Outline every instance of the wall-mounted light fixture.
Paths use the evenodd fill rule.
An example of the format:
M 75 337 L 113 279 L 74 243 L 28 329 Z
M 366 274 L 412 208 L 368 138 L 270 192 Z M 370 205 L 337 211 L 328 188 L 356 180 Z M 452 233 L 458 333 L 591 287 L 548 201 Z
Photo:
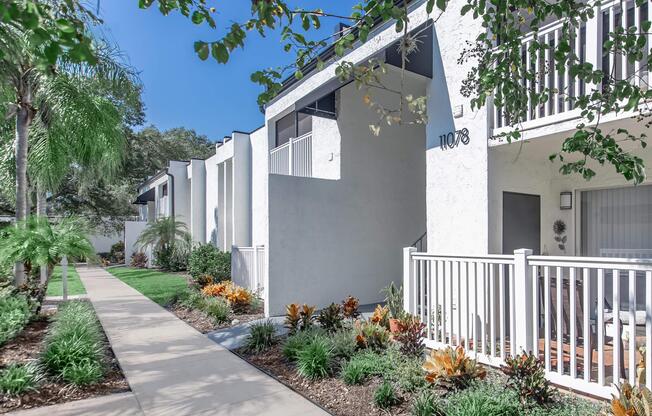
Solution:
M 566 191 L 560 193 L 560 209 L 563 210 L 567 210 L 572 209 L 572 192 L 568 191 Z

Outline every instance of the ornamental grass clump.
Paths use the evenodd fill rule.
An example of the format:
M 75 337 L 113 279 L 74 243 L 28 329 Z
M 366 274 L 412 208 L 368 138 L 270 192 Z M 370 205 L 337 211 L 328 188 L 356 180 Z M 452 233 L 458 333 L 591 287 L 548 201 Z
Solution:
M 303 349 L 298 353 L 297 362 L 297 372 L 303 377 L 314 380 L 326 377 L 330 374 L 332 355 L 332 348 L 329 342 L 325 339 L 320 337 L 314 339 Z
M 544 362 L 532 353 L 523 353 L 513 357 L 507 357 L 505 360 L 505 365 L 501 366 L 501 371 L 508 377 L 507 386 L 515 391 L 519 396 L 520 400 L 523 405 L 534 403 L 541 405 L 552 402 L 554 391 L 545 376 Z
M 321 328 L 316 327 L 309 330 L 296 332 L 285 340 L 282 351 L 284 356 L 290 361 L 294 362 L 298 360 L 299 353 L 307 347 L 314 340 L 318 338 L 327 339 L 326 332 Z
M 91 384 L 100 380 L 103 375 L 103 345 L 100 325 L 91 306 L 87 302 L 73 301 L 62 305 L 56 315 L 53 323 L 50 327 L 45 341 L 46 346 L 42 358 L 42 362 L 46 370 L 52 375 L 60 377 L 65 381 L 77 385 Z
M 4 369 L 0 371 L 0 393 L 7 395 L 18 395 L 35 389 L 37 385 L 43 378 L 41 367 L 35 362 L 31 362 L 24 364 L 11 364 Z
M 231 313 L 231 308 L 229 304 L 225 299 L 217 297 L 205 297 L 202 302 L 201 309 L 207 315 L 211 318 L 218 324 L 224 323 L 229 321 Z
M 442 408 L 442 404 L 434 393 L 428 390 L 424 390 L 416 396 L 412 404 L 411 411 L 411 416 L 446 416 Z
M 380 385 L 375 391 L 373 396 L 374 404 L 378 407 L 382 409 L 387 409 L 400 403 L 400 399 L 393 385 L 387 381 L 383 381 Z
M 465 354 L 465 350 L 461 345 L 456 348 L 448 347 L 444 349 L 432 350 L 430 355 L 426 359 L 422 367 L 426 373 L 426 380 L 431 383 L 436 383 L 445 388 L 452 389 L 463 389 L 467 387 L 475 380 L 485 378 L 486 372 L 476 361 L 471 359 Z
M 471 388 L 459 391 L 447 397 L 444 413 L 447 416 L 521 416 L 526 414 L 513 391 L 509 389 L 505 389 L 501 386 L 488 383 L 479 383 Z
M 276 336 L 276 328 L 271 320 L 267 320 L 263 322 L 252 324 L 250 327 L 250 332 L 245 342 L 245 348 L 248 352 L 257 353 L 263 352 L 269 349 L 276 341 L 275 334 Z

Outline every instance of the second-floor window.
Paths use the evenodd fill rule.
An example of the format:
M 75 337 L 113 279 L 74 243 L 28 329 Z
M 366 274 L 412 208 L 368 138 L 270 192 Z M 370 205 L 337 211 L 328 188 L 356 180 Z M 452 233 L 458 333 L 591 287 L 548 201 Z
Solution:
M 165 183 L 162 187 L 162 196 L 164 197 L 168 195 L 168 185 L 166 184 Z
M 275 147 L 278 147 L 288 142 L 292 138 L 296 138 L 311 132 L 312 130 L 312 116 L 304 113 L 293 112 L 276 121 L 276 140 Z

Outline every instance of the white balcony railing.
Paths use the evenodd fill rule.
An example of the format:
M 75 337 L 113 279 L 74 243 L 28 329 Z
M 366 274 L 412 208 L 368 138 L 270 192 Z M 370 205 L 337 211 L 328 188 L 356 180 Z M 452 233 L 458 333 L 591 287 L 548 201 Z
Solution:
M 522 79 L 522 86 L 526 83 L 529 90 L 540 92 L 545 88 L 550 89 L 549 99 L 544 104 L 529 102 L 525 121 L 521 125 L 525 129 L 580 117 L 580 111 L 575 109 L 575 98 L 583 95 L 594 89 L 599 89 L 600 85 L 585 85 L 584 81 L 570 76 L 569 65 L 562 67 L 555 62 L 553 53 L 562 33 L 562 21 L 557 21 L 542 28 L 537 35 L 539 42 L 550 45 L 552 49 L 536 52 L 537 56 L 532 60 L 530 47 L 534 38 L 532 34 L 524 35 L 522 42 L 521 55 L 529 70 L 538 75 L 534 82 Z M 579 58 L 580 63 L 590 62 L 595 69 L 601 69 L 619 80 L 627 79 L 634 84 L 643 86 L 648 85 L 647 52 L 639 62 L 631 63 L 620 54 L 603 53 L 603 44 L 617 28 L 637 27 L 636 33 L 643 33 L 642 22 L 650 19 L 649 14 L 652 10 L 652 4 L 649 0 L 638 7 L 634 1 L 605 1 L 596 12 L 595 18 L 589 20 L 571 35 L 571 52 Z M 513 124 L 505 116 L 499 108 L 493 108 L 493 128 L 499 131 Z M 650 35 L 648 35 L 648 44 L 645 49 L 650 49 Z
M 533 256 L 529 250 L 520 250 L 511 255 L 465 256 L 443 256 L 417 252 L 413 247 L 404 250 L 404 276 L 405 310 L 422 318 L 426 326 L 426 345 L 434 348 L 462 345 L 479 361 L 491 365 L 502 365 L 506 356 L 525 351 L 532 351 L 543 360 L 547 378 L 556 384 L 609 399 L 614 385 L 625 379 L 633 384 L 643 379 L 648 388 L 652 387 L 652 259 L 642 259 Z
M 275 148 L 270 151 L 270 174 L 276 174 L 307 177 L 312 177 L 312 133 L 295 138 L 290 139 L 287 143 Z

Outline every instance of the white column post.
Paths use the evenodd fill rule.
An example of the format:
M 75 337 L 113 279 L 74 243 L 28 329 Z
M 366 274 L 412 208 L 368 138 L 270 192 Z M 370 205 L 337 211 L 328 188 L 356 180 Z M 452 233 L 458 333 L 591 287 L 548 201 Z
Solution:
M 532 300 L 532 273 L 531 269 L 528 265 L 527 257 L 532 255 L 533 251 L 529 249 L 520 249 L 514 251 L 514 291 L 515 297 L 518 301 L 515 304 L 515 332 L 514 336 L 515 344 L 515 349 L 512 354 L 518 354 L 524 351 L 531 351 L 533 341 L 532 314 L 533 302 L 537 300 Z
M 416 309 L 415 301 L 416 297 L 414 293 L 416 286 L 414 269 L 413 267 L 412 254 L 416 252 L 416 247 L 405 247 L 403 250 L 403 294 L 404 310 L 409 313 L 413 314 Z
M 64 255 L 61 260 L 62 272 L 62 287 L 63 301 L 67 301 L 68 299 L 68 292 L 67 271 L 68 263 L 67 256 Z

